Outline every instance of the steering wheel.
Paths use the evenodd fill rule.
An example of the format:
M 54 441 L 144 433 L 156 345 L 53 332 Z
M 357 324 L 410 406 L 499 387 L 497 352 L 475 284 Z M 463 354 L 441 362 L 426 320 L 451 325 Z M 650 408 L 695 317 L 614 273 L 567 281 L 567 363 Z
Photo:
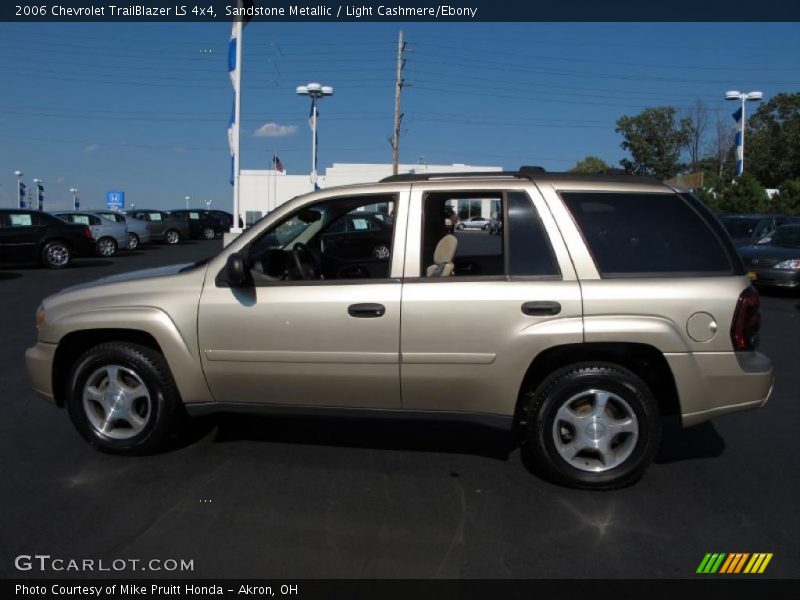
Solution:
M 303 280 L 314 280 L 321 279 L 321 267 L 316 257 L 308 248 L 305 244 L 297 241 L 292 250 L 292 254 L 295 265 Z

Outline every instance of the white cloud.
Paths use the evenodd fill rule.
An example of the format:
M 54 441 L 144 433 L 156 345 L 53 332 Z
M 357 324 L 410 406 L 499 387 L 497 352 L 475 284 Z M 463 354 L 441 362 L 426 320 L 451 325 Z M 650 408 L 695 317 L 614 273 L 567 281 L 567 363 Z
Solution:
M 98 144 L 94 143 L 93 143 L 84 147 L 83 152 L 87 154 L 88 154 L 92 153 L 98 149 Z
M 256 137 L 282 137 L 294 134 L 297 130 L 297 126 L 293 125 L 282 125 L 272 122 L 267 122 L 256 130 L 253 135 Z

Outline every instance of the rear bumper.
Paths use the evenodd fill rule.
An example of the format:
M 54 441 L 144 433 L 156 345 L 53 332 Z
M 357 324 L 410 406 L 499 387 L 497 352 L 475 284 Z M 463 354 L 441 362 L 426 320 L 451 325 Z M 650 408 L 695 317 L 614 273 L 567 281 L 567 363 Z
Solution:
M 42 398 L 50 402 L 55 403 L 52 382 L 52 373 L 53 361 L 57 345 L 42 342 L 38 342 L 36 345 L 28 349 L 25 353 L 25 360 L 27 373 L 35 393 Z
M 774 377 L 772 363 L 767 356 L 758 352 L 711 352 L 707 353 L 672 353 L 664 355 L 673 373 L 680 401 L 682 422 L 684 426 L 692 426 L 723 414 L 762 407 L 767 401 L 773 389 Z

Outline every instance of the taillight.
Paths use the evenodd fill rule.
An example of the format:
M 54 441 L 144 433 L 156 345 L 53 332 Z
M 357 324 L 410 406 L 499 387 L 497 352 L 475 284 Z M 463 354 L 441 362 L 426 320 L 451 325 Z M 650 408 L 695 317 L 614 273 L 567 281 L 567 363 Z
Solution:
M 83 236 L 87 238 L 88 239 L 93 239 L 92 237 L 92 233 L 89 227 L 88 226 L 83 228 Z
M 748 287 L 739 297 L 731 328 L 731 340 L 735 351 L 747 351 L 754 350 L 758 344 L 758 336 L 761 322 L 759 293 L 752 287 Z

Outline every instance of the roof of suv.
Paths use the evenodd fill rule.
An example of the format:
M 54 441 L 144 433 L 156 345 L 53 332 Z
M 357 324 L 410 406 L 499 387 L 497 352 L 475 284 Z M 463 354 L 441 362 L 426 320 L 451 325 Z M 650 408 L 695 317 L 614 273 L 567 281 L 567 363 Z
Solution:
M 662 184 L 661 180 L 651 176 L 633 175 L 617 169 L 611 169 L 595 174 L 591 174 L 567 172 L 547 172 L 539 167 L 527 167 L 523 166 L 517 171 L 475 172 L 425 173 L 410 173 L 395 175 L 384 178 L 380 182 L 407 182 L 457 179 L 462 180 L 510 178 L 521 179 L 527 179 L 533 182 L 540 181 L 566 181 L 588 183 L 594 182 L 603 184 L 612 183 L 653 184 Z

